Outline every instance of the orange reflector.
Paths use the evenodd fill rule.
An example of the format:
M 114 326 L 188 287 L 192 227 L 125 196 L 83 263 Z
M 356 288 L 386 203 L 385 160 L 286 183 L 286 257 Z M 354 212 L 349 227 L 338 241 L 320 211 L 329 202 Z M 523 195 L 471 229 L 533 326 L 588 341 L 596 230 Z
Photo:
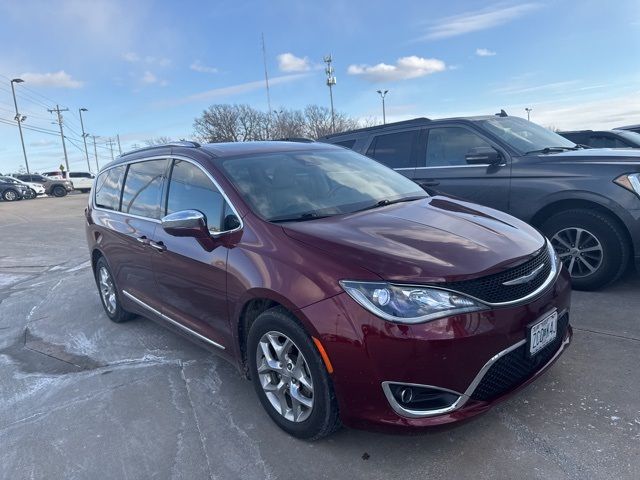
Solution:
M 319 339 L 312 337 L 312 339 L 318 350 L 322 358 L 329 374 L 333 373 L 333 368 L 329 358 L 324 348 Z

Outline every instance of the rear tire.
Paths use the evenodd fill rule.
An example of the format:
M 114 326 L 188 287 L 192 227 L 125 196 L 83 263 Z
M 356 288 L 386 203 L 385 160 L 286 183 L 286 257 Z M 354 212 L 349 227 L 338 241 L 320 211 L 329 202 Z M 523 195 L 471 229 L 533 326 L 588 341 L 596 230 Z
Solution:
M 251 379 L 260 401 L 272 420 L 283 430 L 295 437 L 310 440 L 316 440 L 326 436 L 337 430 L 341 425 L 338 412 L 338 406 L 331 379 L 319 354 L 310 337 L 294 317 L 282 307 L 275 307 L 260 314 L 252 324 L 247 338 L 247 355 Z M 283 348 L 280 355 L 265 341 L 266 335 L 280 334 L 283 342 L 291 341 L 289 349 Z M 285 400 L 286 415 L 281 414 L 282 406 L 277 410 L 272 402 L 277 393 L 273 386 L 287 384 L 282 390 L 281 394 Z M 258 364 L 266 366 L 263 345 L 273 353 L 272 357 L 278 366 L 275 371 L 269 368 L 258 373 Z M 301 406 L 295 399 L 299 399 L 301 394 L 307 403 L 311 397 L 311 408 Z M 311 390 L 305 389 L 306 382 L 311 382 Z M 283 371 L 288 369 L 288 373 L 278 374 L 276 370 Z M 295 418 L 297 405 L 299 414 L 297 422 Z M 266 396 L 268 390 L 272 397 Z M 293 352 L 290 357 L 287 352 Z
M 33 189 L 29 188 L 27 194 L 22 198 L 27 199 L 35 199 L 37 196 L 36 192 Z
M 55 197 L 63 197 L 67 195 L 67 190 L 63 187 L 58 185 L 53 188 L 52 192 Z
M 16 191 L 12 189 L 8 189 L 3 192 L 2 196 L 3 200 L 10 202 L 19 200 L 20 196 L 17 191 Z
M 104 257 L 100 257 L 96 263 L 94 275 L 102 305 L 109 319 L 116 323 L 121 323 L 132 319 L 135 315 L 123 309 L 120 298 L 120 292 L 116 284 L 110 269 Z
M 573 288 L 579 290 L 593 290 L 605 287 L 618 279 L 627 268 L 630 256 L 630 247 L 624 231 L 610 215 L 594 210 L 574 209 L 560 212 L 549 218 L 542 226 L 542 231 L 547 235 L 563 263 L 571 275 Z

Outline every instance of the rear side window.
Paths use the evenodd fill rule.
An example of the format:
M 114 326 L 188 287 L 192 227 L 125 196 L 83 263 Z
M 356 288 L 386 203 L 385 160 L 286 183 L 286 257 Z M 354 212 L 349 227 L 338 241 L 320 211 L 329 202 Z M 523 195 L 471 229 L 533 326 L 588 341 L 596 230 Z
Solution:
M 333 144 L 338 145 L 349 149 L 353 149 L 354 146 L 356 141 L 355 139 L 350 139 L 352 140 L 348 140 L 336 142 Z
M 127 172 L 122 199 L 121 211 L 125 213 L 156 219 L 161 218 L 161 207 L 160 209 L 163 181 L 167 164 L 167 160 L 151 160 L 130 164 Z
M 210 231 L 217 232 L 221 231 L 224 200 L 220 192 L 206 174 L 198 167 L 188 162 L 175 159 L 169 183 L 167 199 L 167 214 L 173 213 L 183 210 L 193 209 L 198 210 L 204 214 L 207 220 L 207 225 Z
M 110 169 L 100 174 L 96 181 L 94 190 L 95 192 L 95 205 L 98 207 L 113 210 L 119 210 L 121 192 L 122 190 L 122 183 L 126 166 L 122 165 Z
M 391 168 L 408 168 L 415 166 L 411 155 L 414 142 L 416 141 L 419 131 L 414 130 L 376 136 L 367 151 L 366 155 L 378 161 Z
M 429 128 L 427 146 L 426 167 L 443 166 L 455 166 L 468 165 L 465 156 L 474 148 L 481 147 L 492 147 L 489 143 L 476 134 L 464 128 L 458 127 Z
M 69 178 L 91 178 L 91 174 L 86 172 L 70 172 L 69 176 L 71 177 Z
M 626 143 L 612 136 L 606 135 L 592 135 L 589 140 L 589 145 L 595 148 L 624 148 L 629 146 Z

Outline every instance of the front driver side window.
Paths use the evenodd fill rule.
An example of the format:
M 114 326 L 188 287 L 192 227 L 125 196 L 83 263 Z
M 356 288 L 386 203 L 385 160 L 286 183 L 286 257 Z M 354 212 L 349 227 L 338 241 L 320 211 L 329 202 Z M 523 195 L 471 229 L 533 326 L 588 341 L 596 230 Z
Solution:
M 492 147 L 489 143 L 476 134 L 464 128 L 458 127 L 429 128 L 427 146 L 426 167 L 443 166 L 453 166 L 468 165 L 465 156 L 469 153 L 471 149 L 479 147 Z
M 225 202 L 221 194 L 209 177 L 198 167 L 184 160 L 174 160 L 168 192 L 167 201 L 167 214 L 174 213 L 178 211 L 192 209 L 200 211 L 205 215 L 210 232 L 222 232 L 224 206 Z

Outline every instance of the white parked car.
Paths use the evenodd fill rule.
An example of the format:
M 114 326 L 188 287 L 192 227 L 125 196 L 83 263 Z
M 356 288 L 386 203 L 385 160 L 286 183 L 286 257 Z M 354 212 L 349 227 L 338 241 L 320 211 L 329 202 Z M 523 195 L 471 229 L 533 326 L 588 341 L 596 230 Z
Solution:
M 93 185 L 95 175 L 90 172 L 85 172 L 71 171 L 68 175 L 68 179 L 73 183 L 74 189 L 78 190 L 84 193 L 89 192 Z

